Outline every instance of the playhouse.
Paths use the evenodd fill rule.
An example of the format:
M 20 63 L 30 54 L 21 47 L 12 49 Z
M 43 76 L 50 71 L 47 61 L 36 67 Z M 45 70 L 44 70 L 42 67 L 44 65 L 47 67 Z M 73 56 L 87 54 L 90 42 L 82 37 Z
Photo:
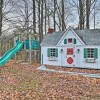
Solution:
M 32 63 L 34 61 L 39 61 L 39 51 L 40 45 L 39 38 L 38 34 L 28 33 L 30 34 L 20 33 L 15 33 L 13 34 L 5 35 L 4 37 L 4 35 L 0 37 L 0 54 L 1 58 L 0 59 L 0 66 L 5 64 L 8 60 L 12 58 L 13 60 L 14 58 L 15 62 L 17 61 L 26 62 Z
M 51 65 L 58 66 L 70 67 L 85 68 L 96 69 L 100 69 L 100 29 L 94 29 L 76 30 L 72 29 L 74 28 L 69 27 L 66 31 L 56 32 L 48 32 L 45 36 L 41 44 L 41 64 Z

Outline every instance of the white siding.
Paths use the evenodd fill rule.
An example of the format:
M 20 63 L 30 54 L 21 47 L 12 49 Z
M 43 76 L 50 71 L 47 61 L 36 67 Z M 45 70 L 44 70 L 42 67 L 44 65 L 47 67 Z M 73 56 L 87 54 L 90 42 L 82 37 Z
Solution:
M 100 53 L 99 50 L 100 52 L 100 47 L 94 46 L 87 46 L 85 47 L 76 47 L 76 51 L 75 49 L 76 55 L 76 63 L 75 67 L 84 68 L 89 68 L 96 69 L 100 69 L 100 55 L 99 57 Z M 88 63 L 85 61 L 84 54 L 84 48 L 98 48 L 98 60 L 97 58 L 95 63 Z M 77 54 L 77 49 L 80 49 L 80 52 L 78 53 Z
M 74 53 L 75 55 L 74 62 L 75 66 L 67 66 L 66 53 L 66 49 L 67 47 L 45 47 L 41 47 L 41 64 L 42 62 L 42 54 L 43 56 L 43 64 L 51 65 L 58 66 L 70 67 L 85 68 L 96 69 L 100 69 L 100 55 L 99 57 L 100 53 L 99 50 L 100 52 L 100 47 L 96 46 L 88 46 L 84 47 L 80 46 L 79 47 L 75 47 Z M 95 63 L 88 63 L 85 61 L 84 54 L 84 48 L 98 48 L 98 60 L 97 58 Z M 56 61 L 49 61 L 48 57 L 47 56 L 47 49 L 49 48 L 58 48 L 58 57 Z M 61 54 L 60 50 L 63 49 L 63 51 Z M 80 50 L 78 53 L 77 49 L 81 49 Z M 69 47 L 68 45 L 68 49 Z
M 63 49 L 64 51 L 64 47 L 41 47 L 41 65 L 43 60 L 43 64 L 45 64 L 57 66 L 65 66 L 64 61 L 63 57 L 64 59 L 65 57 L 64 53 L 61 53 L 60 50 Z M 58 57 L 56 61 L 50 61 L 48 57 L 47 56 L 47 49 L 49 48 L 58 48 Z M 43 58 L 42 60 L 42 56 L 43 54 Z

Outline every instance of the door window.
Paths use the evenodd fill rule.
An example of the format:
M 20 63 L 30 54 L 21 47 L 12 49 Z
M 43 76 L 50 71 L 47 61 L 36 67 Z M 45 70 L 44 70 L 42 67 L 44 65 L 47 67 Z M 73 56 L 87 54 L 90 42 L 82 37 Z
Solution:
M 68 56 L 69 55 L 73 55 L 73 48 L 68 48 L 67 51 Z

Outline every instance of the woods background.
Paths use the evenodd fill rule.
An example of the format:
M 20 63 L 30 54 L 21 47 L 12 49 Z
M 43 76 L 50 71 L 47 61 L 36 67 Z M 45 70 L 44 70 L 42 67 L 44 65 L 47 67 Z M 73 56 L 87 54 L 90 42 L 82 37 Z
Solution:
M 69 25 L 70 26 L 71 26 L 75 29 L 79 29 L 100 28 L 100 7 L 99 9 L 100 4 L 100 0 L 0 0 L 0 35 L 3 34 L 10 34 L 15 32 L 19 32 L 21 33 L 28 32 L 26 33 L 32 32 L 35 34 L 39 34 L 40 38 L 40 42 L 43 38 L 43 35 L 47 33 L 47 29 L 50 28 L 54 28 L 55 31 L 62 31 L 67 29 Z

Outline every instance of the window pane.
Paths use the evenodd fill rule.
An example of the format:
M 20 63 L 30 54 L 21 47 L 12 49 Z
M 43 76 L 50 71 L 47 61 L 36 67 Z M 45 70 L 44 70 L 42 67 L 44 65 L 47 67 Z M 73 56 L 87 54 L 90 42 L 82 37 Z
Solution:
M 52 57 L 56 57 L 56 49 L 55 48 L 51 48 L 50 51 L 50 56 Z
M 92 54 L 91 57 L 92 58 L 94 58 Z
M 87 54 L 88 58 L 94 58 L 94 48 L 87 48 Z
M 72 43 L 72 38 L 69 38 L 68 41 L 68 43 Z
M 55 52 L 55 49 L 53 49 L 53 52 Z
M 68 56 L 69 55 L 73 55 L 73 48 L 68 48 L 67 51 Z

